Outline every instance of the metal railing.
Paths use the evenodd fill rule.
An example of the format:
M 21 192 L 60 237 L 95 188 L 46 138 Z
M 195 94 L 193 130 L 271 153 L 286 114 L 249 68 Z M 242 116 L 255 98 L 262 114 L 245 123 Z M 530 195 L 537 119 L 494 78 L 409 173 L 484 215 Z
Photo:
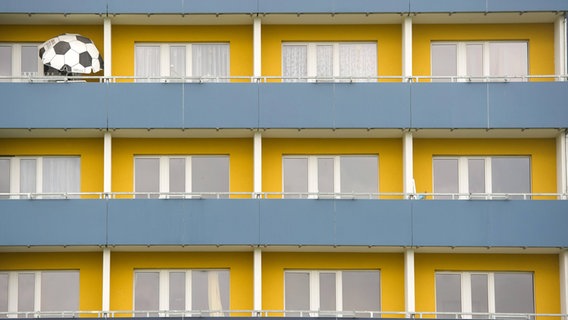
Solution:
M 191 200 L 210 199 L 280 199 L 343 200 L 354 200 L 358 199 L 379 200 L 502 200 L 568 200 L 568 193 L 407 193 L 395 192 L 373 193 L 358 193 L 354 192 L 340 193 L 318 192 L 56 192 L 54 193 L 0 193 L 0 200 L 24 200 L 47 199 L 187 199 Z
M 13 312 L 0 312 L 0 318 L 117 318 L 134 317 L 138 318 L 175 317 L 187 318 L 194 317 L 302 317 L 369 318 L 399 318 L 422 319 L 473 319 L 526 320 L 568 320 L 568 314 L 557 313 L 480 313 L 450 312 L 422 312 L 386 311 L 369 311 L 365 310 L 345 311 L 299 310 L 114 310 L 110 311 L 47 311 Z
M 273 76 L 167 76 L 98 76 L 78 75 L 68 76 L 52 75 L 46 76 L 40 75 L 31 74 L 23 76 L 0 76 L 0 82 L 48 83 L 64 83 L 83 82 L 116 83 L 126 82 L 147 83 L 233 83 L 237 82 L 268 83 L 276 83 L 280 82 L 285 83 L 350 83 L 399 82 L 462 82 L 466 83 L 471 82 L 516 82 L 545 81 L 549 82 L 556 81 L 568 81 L 568 74 L 550 75 L 514 75 L 492 76 L 388 76 L 333 76 L 327 77 L 307 76 L 295 77 Z

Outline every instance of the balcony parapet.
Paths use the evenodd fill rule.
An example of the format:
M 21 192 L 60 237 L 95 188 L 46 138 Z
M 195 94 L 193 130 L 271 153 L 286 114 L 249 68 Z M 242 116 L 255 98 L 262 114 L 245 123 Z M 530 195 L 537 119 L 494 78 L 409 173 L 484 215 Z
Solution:
M 2 98 L 0 128 L 7 129 L 61 128 L 66 129 L 257 129 L 370 129 L 378 128 L 393 129 L 531 129 L 560 129 L 568 127 L 568 115 L 565 104 L 568 99 L 568 81 L 490 82 L 423 82 L 413 77 L 404 83 L 391 78 L 359 79 L 331 79 L 306 82 L 274 82 L 272 78 L 230 78 L 231 82 L 211 82 L 207 79 L 163 79 L 168 82 L 120 82 L 129 79 L 119 78 L 93 78 L 100 82 L 36 82 L 0 83 L 0 94 Z M 565 76 L 548 76 L 553 80 Z
M 95 14 L 106 15 L 129 14 L 252 14 L 321 13 L 325 14 L 334 13 L 393 13 L 397 14 L 406 13 L 462 13 L 477 12 L 481 13 L 502 12 L 557 12 L 568 11 L 568 4 L 562 0 L 433 0 L 428 1 L 414 0 L 386 0 L 381 1 L 363 0 L 314 0 L 310 1 L 294 0 L 283 1 L 275 0 L 165 0 L 158 1 L 146 0 L 85 0 L 81 1 L 65 0 L 53 0 L 48 2 L 33 0 L 3 0 L 0 4 L 0 12 L 4 13 L 45 14 Z
M 273 199 L 274 194 L 248 194 L 238 194 L 231 198 L 213 199 L 205 197 L 180 198 L 176 197 L 153 199 L 127 199 L 125 194 L 100 194 L 99 199 L 37 199 L 0 200 L 0 246 L 189 246 L 334 246 L 457 247 L 518 247 L 553 248 L 568 247 L 568 237 L 564 229 L 568 222 L 568 200 L 427 200 L 393 199 L 394 195 L 388 194 L 385 199 L 362 199 L 357 197 L 331 198 L 322 196 L 317 199 Z M 410 195 L 399 194 L 400 198 L 410 198 Z

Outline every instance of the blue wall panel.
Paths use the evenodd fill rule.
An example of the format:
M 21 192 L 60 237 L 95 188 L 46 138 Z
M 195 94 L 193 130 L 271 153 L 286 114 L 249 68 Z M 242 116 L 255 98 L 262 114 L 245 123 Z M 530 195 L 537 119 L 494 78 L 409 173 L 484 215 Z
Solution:
M 486 84 L 482 83 L 412 83 L 411 88 L 411 126 L 414 128 L 487 128 L 487 109 Z
M 183 13 L 183 8 L 184 0 L 158 0 L 160 1 L 152 0 L 107 0 L 108 4 L 108 14 L 135 13 L 142 14 L 155 13 Z
M 184 127 L 189 128 L 258 128 L 258 88 L 256 85 L 235 83 L 205 83 L 203 84 L 185 84 L 183 97 L 184 103 Z
M 516 82 L 512 83 L 490 83 L 488 87 L 489 111 L 489 126 L 493 128 L 566 128 L 568 124 L 568 82 Z
M 388 246 L 412 246 L 411 212 L 411 205 L 409 201 L 389 200 L 335 200 L 335 206 L 336 214 L 335 223 L 336 235 L 335 244 L 342 245 L 365 245 Z
M 343 13 L 357 12 L 370 13 L 374 12 L 395 13 L 399 13 L 408 12 L 409 8 L 409 4 L 408 1 L 394 0 L 383 0 L 379 1 L 373 0 L 333 0 L 333 8 L 334 12 Z
M 334 115 L 334 127 L 339 128 L 410 128 L 410 87 L 402 83 L 361 83 L 343 84 L 339 83 L 334 85 L 334 97 L 333 101 Z
M 568 1 L 562 0 L 540 0 L 536 1 L 532 0 L 487 0 L 487 12 L 513 12 L 536 11 L 564 11 L 568 10 Z
M 258 9 L 260 13 L 316 13 L 333 12 L 333 4 L 331 0 L 312 0 L 308 1 L 302 0 L 288 0 L 284 1 L 280 0 L 258 0 Z
M 2 0 L 0 3 L 0 12 L 11 13 L 84 13 L 105 14 L 107 11 L 107 0 L 83 0 L 79 1 L 75 0 L 52 0 L 48 1 L 42 0 Z
M 424 13 L 439 12 L 486 12 L 486 0 L 410 0 L 410 12 Z
M 219 13 L 246 13 L 244 14 L 255 13 L 258 11 L 258 0 L 241 0 L 237 1 L 233 0 L 183 0 L 183 9 L 185 13 L 192 13 L 203 14 L 210 13 L 214 14 Z
M 47 200 L 0 200 L 0 246 L 72 245 L 104 245 L 106 241 L 106 202 L 102 200 L 82 200 L 76 199 L 58 200 L 51 199 Z
M 105 88 L 103 84 L 95 83 L 1 83 L 0 88 L 0 94 L 2 98 L 0 124 L 0 128 L 106 128 Z
M 108 128 L 183 128 L 183 84 L 177 83 L 118 83 L 108 85 L 108 96 L 107 100 L 109 104 L 108 119 Z
M 259 128 L 333 128 L 333 84 L 323 83 L 268 83 L 259 85 Z
M 334 244 L 334 228 L 335 224 L 334 219 L 334 200 L 312 200 L 290 199 L 285 199 L 281 200 L 260 200 L 260 245 L 327 245 Z

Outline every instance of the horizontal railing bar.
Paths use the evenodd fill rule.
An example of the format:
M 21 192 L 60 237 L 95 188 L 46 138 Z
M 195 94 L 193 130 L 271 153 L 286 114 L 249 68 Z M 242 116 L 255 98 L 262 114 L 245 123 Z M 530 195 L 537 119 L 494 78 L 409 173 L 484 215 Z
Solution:
M 564 193 L 407 193 L 397 192 L 363 193 L 352 192 L 342 193 L 316 192 L 56 192 L 54 193 L 0 193 L 0 200 L 35 199 L 76 199 L 82 197 L 94 196 L 100 199 L 112 199 L 119 198 L 123 196 L 138 196 L 157 197 L 160 199 L 178 199 L 182 197 L 189 199 L 197 199 L 215 197 L 217 198 L 235 196 L 248 196 L 252 198 L 269 199 L 273 199 L 276 197 L 299 197 L 302 199 L 381 199 L 381 197 L 399 197 L 402 199 L 420 200 L 425 199 L 435 199 L 452 200 L 508 200 L 513 199 L 534 200 L 535 197 L 554 197 L 564 199 L 568 199 L 568 194 Z

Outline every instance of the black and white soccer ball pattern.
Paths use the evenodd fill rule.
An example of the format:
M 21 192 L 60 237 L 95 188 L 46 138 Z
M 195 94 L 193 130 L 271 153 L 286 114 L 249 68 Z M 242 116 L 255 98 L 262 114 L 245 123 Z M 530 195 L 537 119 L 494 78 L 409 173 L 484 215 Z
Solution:
M 103 61 L 98 50 L 90 39 L 77 34 L 62 34 L 45 42 L 40 46 L 39 55 L 44 65 L 49 68 L 69 73 L 95 73 L 103 69 Z

